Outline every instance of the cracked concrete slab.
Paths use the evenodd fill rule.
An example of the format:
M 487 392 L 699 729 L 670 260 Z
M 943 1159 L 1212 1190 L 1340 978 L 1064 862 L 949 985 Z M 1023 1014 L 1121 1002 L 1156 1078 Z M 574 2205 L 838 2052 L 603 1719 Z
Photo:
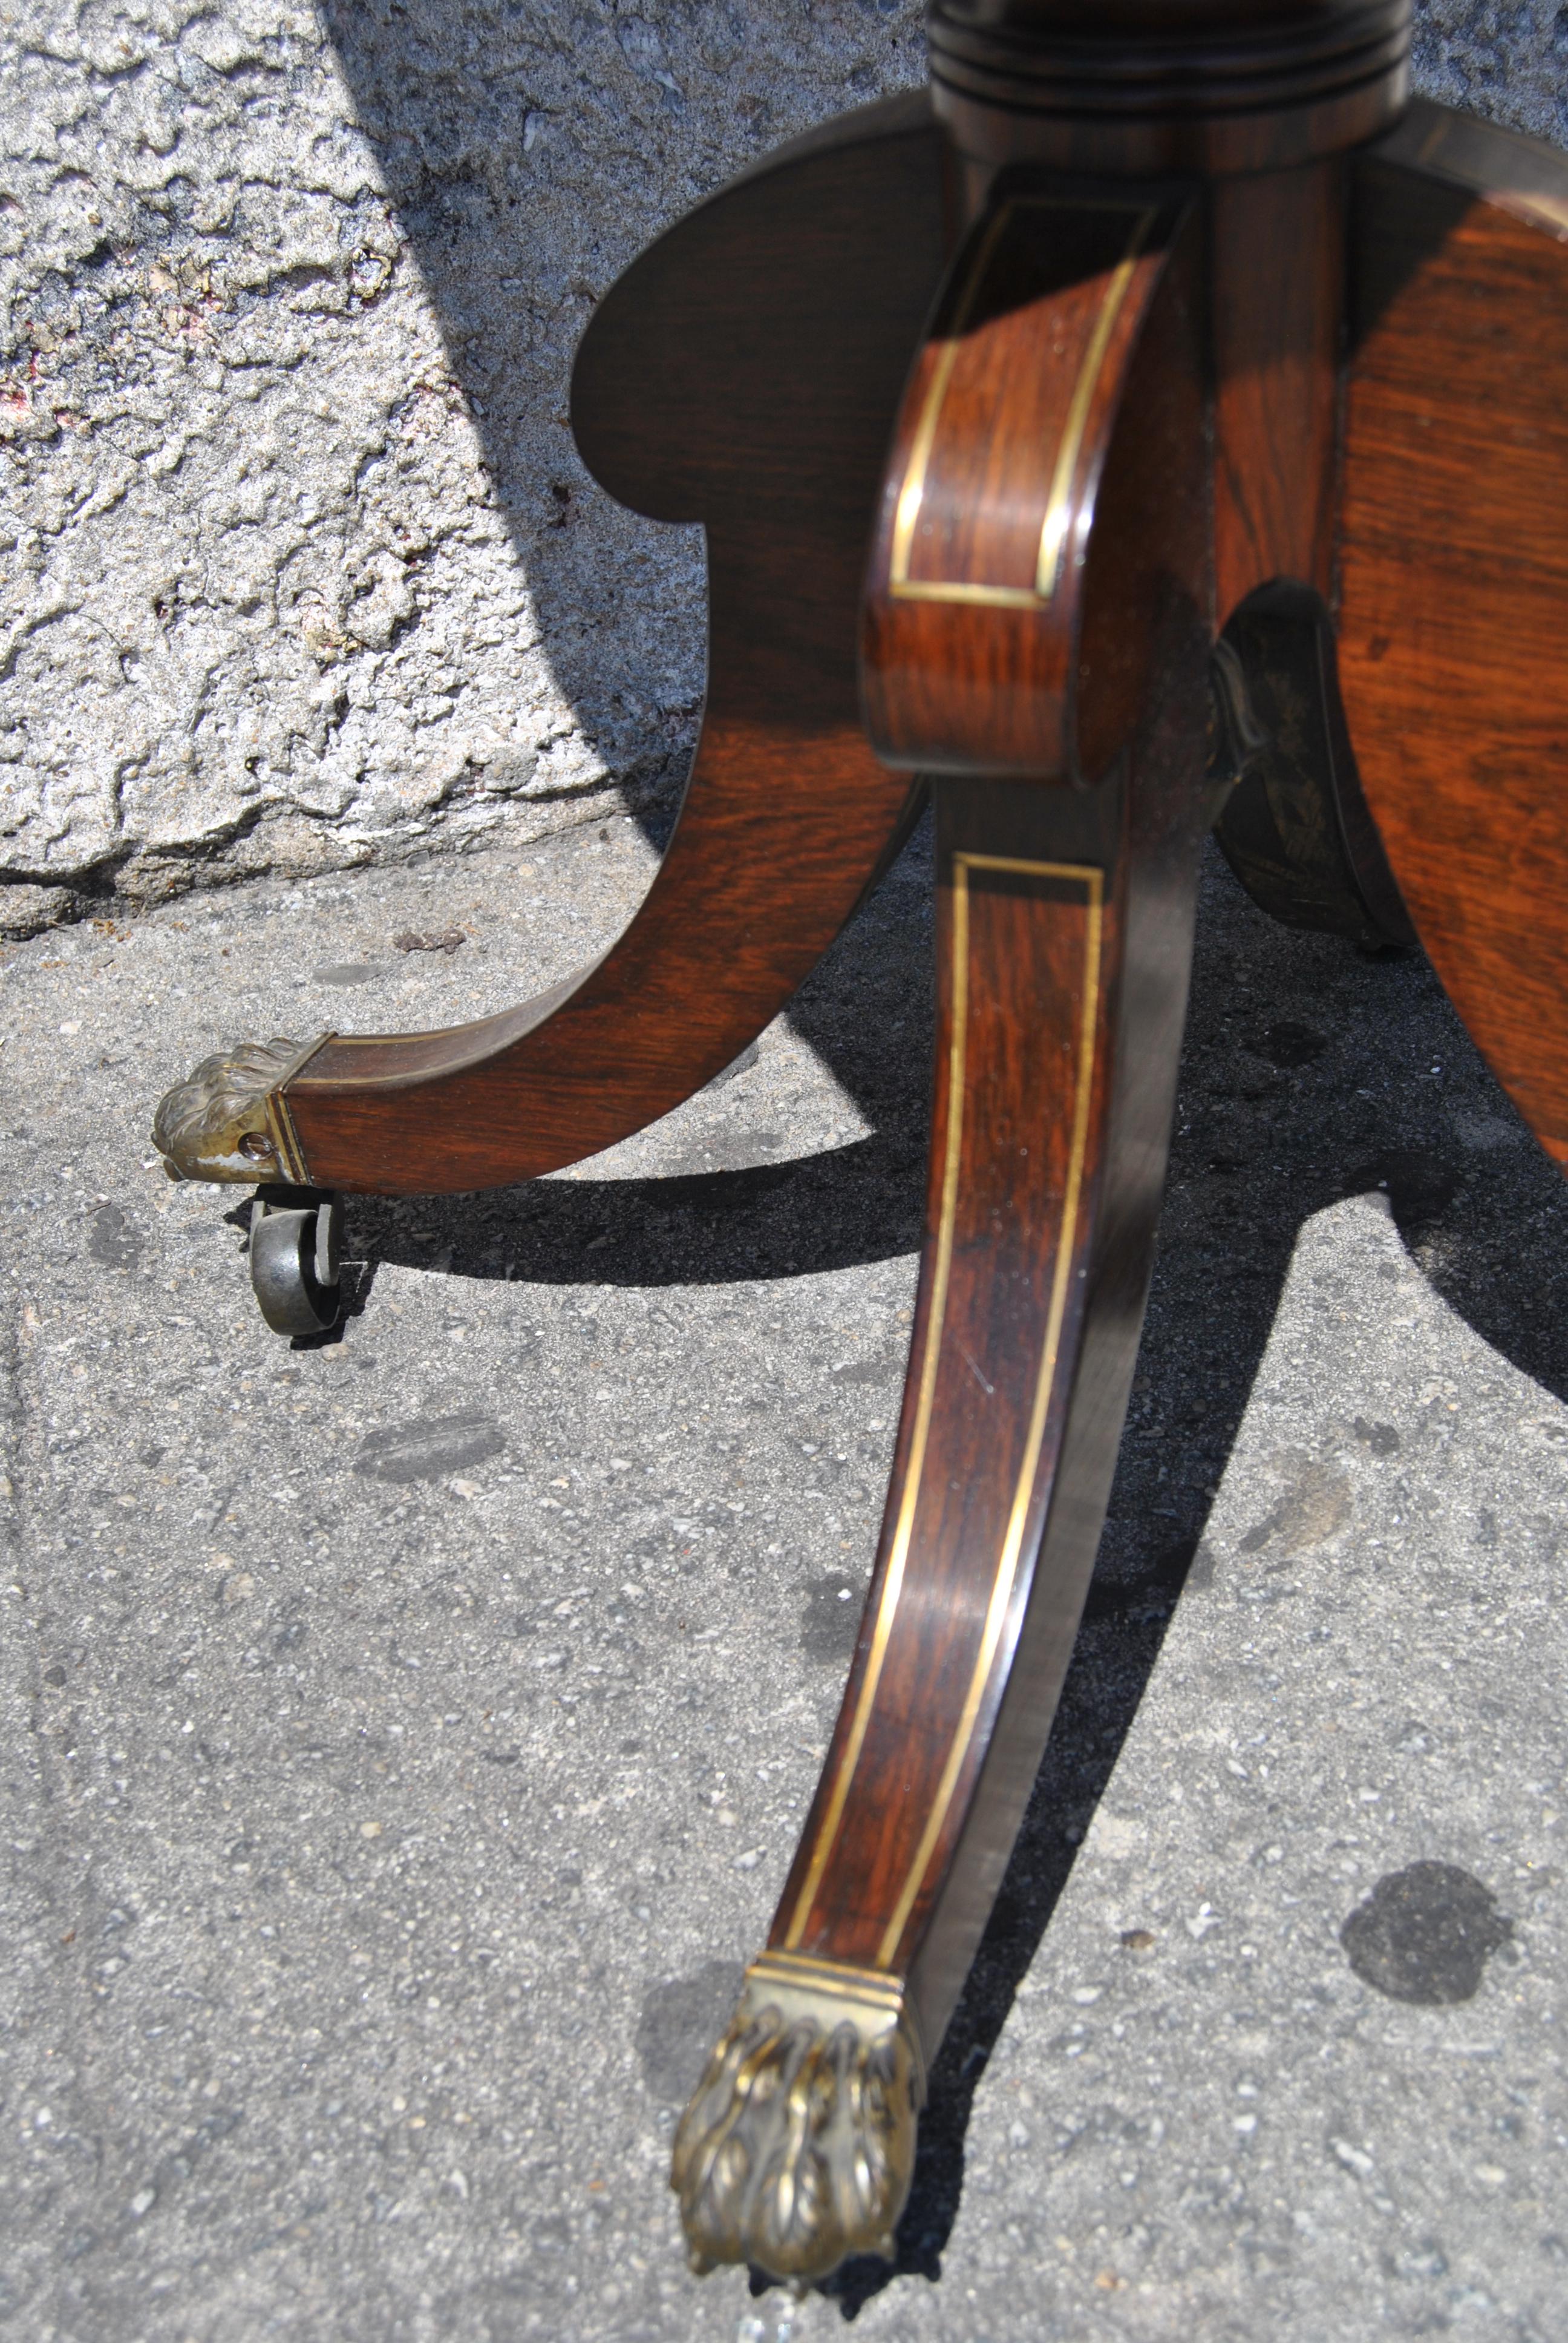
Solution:
M 912 1302 L 928 1085 L 930 897 L 922 839 L 757 1052 L 650 1132 L 566 1175 L 491 1196 L 350 1204 L 353 1311 L 338 1341 L 291 1346 L 267 1334 L 247 1298 L 242 1194 L 168 1186 L 149 1158 L 149 1109 L 163 1083 L 238 1034 L 444 1022 L 502 1004 L 595 951 L 638 899 L 653 856 L 625 817 L 528 850 L 233 890 L 20 944 L 4 960 L 5 1564 L 0 1689 L 0 2324 L 39 2343 L 514 2343 L 514 2338 L 793 2343 L 841 2332 L 955 2343 L 1462 2334 L 1549 2343 L 1566 2318 L 1562 1546 L 1567 1526 L 1563 1188 L 1459 1032 L 1424 963 L 1275 930 L 1211 866 L 1154 1299 L 1088 1620 L 1020 1845 L 940 2062 L 897 2268 L 864 2263 L 807 2300 L 685 2271 L 665 2169 L 672 2122 L 779 1892 L 833 1717 L 874 1543 Z

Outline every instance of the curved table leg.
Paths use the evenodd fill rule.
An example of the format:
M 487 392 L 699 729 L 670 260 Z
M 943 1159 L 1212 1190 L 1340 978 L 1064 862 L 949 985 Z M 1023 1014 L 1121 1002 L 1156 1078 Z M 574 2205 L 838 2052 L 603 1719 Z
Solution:
M 835 1739 L 769 1942 L 682 2124 L 674 2166 L 686 2226 L 699 2261 L 749 2258 L 783 2276 L 821 2276 L 850 2251 L 888 2250 L 912 2163 L 915 2107 L 997 1891 L 1047 1736 L 1095 1555 L 1135 1356 L 1161 1192 L 1184 1005 L 1201 821 L 1152 828 L 1115 783 L 1087 799 L 1009 784 L 940 786 L 939 1071 L 926 1251 L 904 1408 L 879 1560 Z
M 1004 201 L 961 256 L 900 419 L 867 611 L 868 707 L 885 749 L 971 769 L 934 783 L 939 830 L 937 1095 L 920 1296 L 891 1486 L 859 1645 L 831 1748 L 770 1936 L 677 2133 L 672 2174 L 696 2267 L 748 2259 L 797 2282 L 823 2276 L 852 2252 L 888 2251 L 910 2179 L 922 2086 L 988 1917 L 1046 1740 L 1097 1549 L 1143 1312 L 1184 1015 L 1200 840 L 1207 825 L 1204 510 L 1201 498 L 1201 409 L 1191 321 L 1191 222 L 1121 206 L 1084 216 Z M 972 503 L 965 473 L 986 466 L 992 529 L 943 528 Z M 1042 580 L 1042 532 L 1087 548 Z
M 945 236 L 940 149 L 922 95 L 852 114 L 787 148 L 690 215 L 651 247 L 605 297 L 584 341 L 573 383 L 573 425 L 586 461 L 614 495 L 655 518 L 705 523 L 709 551 L 709 682 L 701 741 L 677 830 L 643 907 L 604 958 L 535 1000 L 472 1025 L 431 1034 L 322 1038 L 302 1051 L 284 1041 L 211 1060 L 162 1105 L 154 1134 L 177 1176 L 391 1193 L 475 1189 L 538 1175 L 596 1152 L 668 1111 L 721 1071 L 788 1001 L 902 838 L 910 784 L 878 764 L 859 723 L 855 644 L 865 554 L 893 414 L 942 263 Z

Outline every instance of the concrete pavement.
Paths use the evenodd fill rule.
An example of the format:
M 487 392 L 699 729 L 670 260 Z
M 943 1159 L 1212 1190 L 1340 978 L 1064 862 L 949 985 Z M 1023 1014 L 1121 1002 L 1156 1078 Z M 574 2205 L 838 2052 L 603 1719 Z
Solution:
M 1312 2343 L 1434 2333 L 1544 2343 L 1568 2328 L 1562 1550 L 1568 1519 L 1563 1192 L 1459 1032 L 1424 965 L 1271 928 L 1212 867 L 1154 1303 L 1089 1621 L 1023 1841 L 940 2068 L 898 2272 L 859 2265 L 825 2298 L 686 2275 L 665 2171 L 671 2125 L 775 1901 L 832 1721 L 874 1543 L 914 1291 L 929 1046 L 928 850 L 918 842 L 798 1003 L 735 1072 L 653 1131 L 569 1176 L 493 1197 L 350 1205 L 355 1308 L 339 1340 L 290 1349 L 253 1312 L 235 1196 L 166 1183 L 146 1138 L 158 1091 L 224 1040 L 469 1017 L 564 973 L 625 919 L 653 862 L 626 818 L 530 850 L 196 897 L 125 924 L 44 934 L 4 956 L 5 1634 L 0 1647 L 0 2332 L 39 2343 L 803 2342 L 839 2333 L 947 2343 Z M 392 939 L 457 927 L 459 949 L 405 953 Z

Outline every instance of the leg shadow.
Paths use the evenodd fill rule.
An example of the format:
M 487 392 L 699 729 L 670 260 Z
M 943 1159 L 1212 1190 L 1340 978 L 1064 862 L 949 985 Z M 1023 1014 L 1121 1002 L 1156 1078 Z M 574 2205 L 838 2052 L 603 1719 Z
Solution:
M 672 831 L 695 742 L 704 687 L 706 583 L 700 529 L 652 523 L 615 505 L 585 471 L 567 415 L 571 358 L 598 300 L 649 241 L 702 197 L 799 130 L 918 79 L 925 53 L 911 0 L 879 0 L 879 13 L 829 0 L 825 15 L 768 25 L 718 10 L 661 24 L 524 0 L 486 18 L 482 41 L 471 0 L 325 0 L 325 25 L 442 336 L 447 371 L 459 387 L 483 450 L 485 469 L 527 583 L 531 618 L 518 621 L 518 652 L 542 659 L 631 814 L 660 851 Z M 876 1070 L 850 1027 L 824 1040 L 823 1054 L 870 1120 Z M 832 36 L 852 32 L 857 58 L 847 72 Z M 410 386 L 409 415 L 433 386 Z

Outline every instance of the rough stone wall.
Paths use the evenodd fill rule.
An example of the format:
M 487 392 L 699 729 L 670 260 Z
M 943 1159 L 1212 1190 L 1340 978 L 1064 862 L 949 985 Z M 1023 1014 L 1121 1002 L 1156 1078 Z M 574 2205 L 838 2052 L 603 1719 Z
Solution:
M 649 236 L 765 146 L 922 71 L 917 9 L 652 5 L 641 15 L 584 0 L 349 0 L 320 10 L 260 0 L 24 0 L 5 11 L 0 230 L 5 255 L 4 587 L 0 590 L 0 848 L 13 930 L 109 890 L 138 899 L 267 866 L 299 870 L 578 818 L 608 786 L 645 792 L 685 760 L 702 682 L 701 564 L 695 535 L 631 521 L 588 482 L 565 427 L 567 368 L 592 302 Z
M 0 0 L 0 927 L 20 933 L 106 897 L 132 902 L 268 868 L 299 872 L 580 820 L 612 789 L 644 802 L 672 788 L 688 753 L 702 683 L 702 565 L 696 538 L 621 515 L 588 482 L 565 427 L 567 368 L 592 302 L 650 235 L 757 154 L 822 116 L 921 77 L 924 43 L 914 0 Z M 1568 137 L 1563 76 L 1568 42 L 1552 5 L 1458 5 L 1426 8 L 1416 49 L 1422 86 L 1554 139 Z

